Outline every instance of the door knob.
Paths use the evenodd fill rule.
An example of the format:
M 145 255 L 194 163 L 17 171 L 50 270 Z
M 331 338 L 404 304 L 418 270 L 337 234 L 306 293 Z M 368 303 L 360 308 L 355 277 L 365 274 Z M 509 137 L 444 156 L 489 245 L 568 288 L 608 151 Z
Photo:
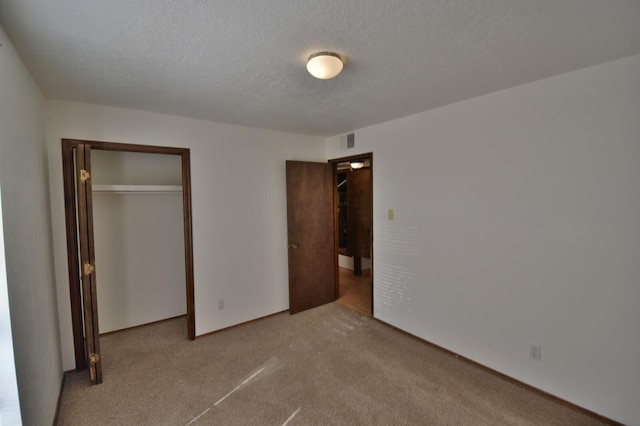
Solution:
M 295 250 L 296 249 L 298 249 L 298 245 L 296 244 L 288 244 L 288 247 Z

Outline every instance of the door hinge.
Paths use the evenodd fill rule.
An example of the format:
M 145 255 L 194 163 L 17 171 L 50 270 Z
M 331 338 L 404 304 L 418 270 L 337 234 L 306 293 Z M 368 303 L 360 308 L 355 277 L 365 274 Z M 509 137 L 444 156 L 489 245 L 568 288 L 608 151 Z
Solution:
M 83 169 L 81 169 L 80 172 L 80 178 L 81 182 L 84 182 L 90 178 L 90 174 L 87 170 Z
M 96 364 L 100 361 L 100 357 L 98 354 L 94 353 L 90 353 L 89 356 L 89 361 L 90 363 L 89 368 L 90 376 L 90 380 L 92 384 L 96 381 L 96 372 L 97 374 Z
M 84 275 L 87 276 L 94 272 L 95 268 L 92 264 L 88 263 L 85 263 L 83 267 L 84 269 Z

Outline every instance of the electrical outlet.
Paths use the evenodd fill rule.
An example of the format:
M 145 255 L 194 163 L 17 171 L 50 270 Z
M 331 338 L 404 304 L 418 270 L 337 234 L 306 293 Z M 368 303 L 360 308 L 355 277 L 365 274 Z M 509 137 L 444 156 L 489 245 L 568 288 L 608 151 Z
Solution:
M 534 360 L 539 361 L 541 360 L 541 346 L 531 345 L 530 348 L 530 358 Z
M 224 298 L 222 298 L 218 300 L 217 309 L 219 310 L 223 310 L 225 306 L 225 303 Z

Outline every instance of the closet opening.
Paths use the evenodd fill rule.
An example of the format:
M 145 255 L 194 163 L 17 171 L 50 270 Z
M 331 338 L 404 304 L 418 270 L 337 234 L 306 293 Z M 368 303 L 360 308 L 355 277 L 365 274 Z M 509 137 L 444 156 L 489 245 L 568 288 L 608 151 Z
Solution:
M 62 147 L 69 284 L 76 370 L 90 369 L 92 383 L 101 383 L 99 334 L 142 325 L 186 314 L 188 339 L 195 340 L 195 326 L 190 161 L 190 149 L 142 145 L 62 139 Z

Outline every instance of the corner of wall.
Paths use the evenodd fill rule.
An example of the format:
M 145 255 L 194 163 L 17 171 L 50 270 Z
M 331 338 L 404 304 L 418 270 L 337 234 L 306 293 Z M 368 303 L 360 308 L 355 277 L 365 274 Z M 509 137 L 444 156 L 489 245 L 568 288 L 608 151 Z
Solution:
M 2 218 L 4 225 L 4 233 L 7 285 L 17 380 L 23 424 L 50 424 L 54 419 L 61 382 L 63 377 L 53 268 L 52 231 L 50 217 L 47 158 L 44 128 L 44 98 L 3 29 L 0 26 L 1 54 L 0 105 L 0 183 L 2 187 Z M 46 354 L 48 361 L 43 363 L 42 354 Z

